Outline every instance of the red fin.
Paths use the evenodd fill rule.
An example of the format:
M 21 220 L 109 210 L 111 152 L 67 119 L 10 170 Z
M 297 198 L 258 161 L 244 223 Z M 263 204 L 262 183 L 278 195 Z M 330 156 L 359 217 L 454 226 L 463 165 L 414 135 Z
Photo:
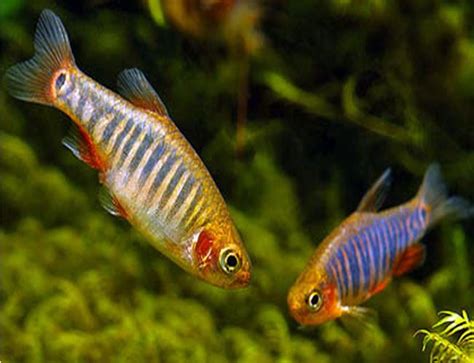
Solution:
M 416 243 L 408 248 L 404 253 L 399 256 L 395 262 L 393 272 L 393 276 L 399 276 L 404 274 L 410 271 L 423 263 L 425 256 L 425 246 L 419 243 Z
M 120 203 L 115 197 L 111 195 L 107 189 L 103 188 L 100 193 L 99 195 L 99 199 L 101 204 L 106 211 L 115 216 L 119 216 L 123 218 L 128 220 L 128 214 L 121 204 Z
M 104 170 L 104 164 L 101 160 L 91 139 L 87 132 L 80 127 L 73 127 L 68 137 L 64 138 L 62 142 L 64 146 L 71 150 L 74 155 L 78 158 L 86 163 L 93 168 L 100 170 Z
M 386 288 L 386 287 L 389 283 L 391 279 L 392 278 L 385 278 L 384 280 L 377 285 L 370 291 L 370 295 L 374 295 L 380 292 Z
M 136 106 L 152 111 L 162 116 L 168 116 L 167 110 L 157 93 L 150 84 L 144 75 L 140 70 L 135 68 L 131 69 L 126 69 L 119 74 L 117 82 L 120 94 Z

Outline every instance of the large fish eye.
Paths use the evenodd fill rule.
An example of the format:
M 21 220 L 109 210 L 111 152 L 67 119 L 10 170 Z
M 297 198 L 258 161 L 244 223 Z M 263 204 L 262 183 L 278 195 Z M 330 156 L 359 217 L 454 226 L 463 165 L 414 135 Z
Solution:
M 220 260 L 220 265 L 224 272 L 230 274 L 234 273 L 240 269 L 241 265 L 241 260 L 239 256 L 233 249 L 228 248 L 221 250 L 219 262 Z
M 323 300 L 322 296 L 320 292 L 316 290 L 313 290 L 307 297 L 306 301 L 307 305 L 311 311 L 317 311 L 321 308 L 323 301 Z

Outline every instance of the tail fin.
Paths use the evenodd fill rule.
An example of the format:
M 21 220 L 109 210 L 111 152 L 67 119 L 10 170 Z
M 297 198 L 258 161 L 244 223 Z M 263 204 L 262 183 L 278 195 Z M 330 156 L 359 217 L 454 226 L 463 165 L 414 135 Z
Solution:
M 23 100 L 42 104 L 51 105 L 53 101 L 53 79 L 58 70 L 62 69 L 66 69 L 74 65 L 74 59 L 66 31 L 60 19 L 50 10 L 42 10 L 36 29 L 34 44 L 36 53 L 31 59 L 13 66 L 7 70 L 5 77 L 8 91 L 14 97 Z
M 432 225 L 436 223 L 440 220 L 446 217 L 463 218 L 467 218 L 474 215 L 474 206 L 464 199 L 456 196 L 448 197 L 446 186 L 443 181 L 439 164 L 435 163 L 430 165 L 426 172 L 421 186 L 416 198 L 424 205 L 428 207 L 429 213 L 429 224 Z

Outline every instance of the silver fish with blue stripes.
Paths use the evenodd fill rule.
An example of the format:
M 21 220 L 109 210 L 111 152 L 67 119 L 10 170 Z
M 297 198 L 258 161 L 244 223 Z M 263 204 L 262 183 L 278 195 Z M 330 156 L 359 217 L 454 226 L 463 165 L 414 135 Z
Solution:
M 382 211 L 378 211 L 384 199 L 391 180 L 389 169 L 380 177 L 360 202 L 358 209 L 345 220 L 320 244 L 289 292 L 287 300 L 291 315 L 302 325 L 317 325 L 344 316 L 365 318 L 369 309 L 359 306 L 373 295 L 382 291 L 394 277 L 405 274 L 422 263 L 425 255 L 425 247 L 419 241 L 430 228 L 446 217 L 452 216 L 464 218 L 474 215 L 474 209 L 470 203 L 459 197 L 448 197 L 438 164 L 432 164 L 427 170 L 422 184 L 416 196 L 405 204 Z

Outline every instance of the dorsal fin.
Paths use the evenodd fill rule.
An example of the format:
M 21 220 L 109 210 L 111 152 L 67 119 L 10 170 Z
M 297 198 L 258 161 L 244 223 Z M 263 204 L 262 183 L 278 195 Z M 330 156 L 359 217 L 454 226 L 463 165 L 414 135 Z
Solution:
M 359 204 L 357 211 L 360 212 L 374 212 L 378 210 L 381 206 L 386 196 L 389 187 L 391 183 L 391 170 L 389 167 L 379 178 L 366 193 Z
M 117 84 L 119 93 L 136 106 L 158 113 L 160 115 L 169 117 L 168 111 L 157 93 L 150 84 L 143 73 L 135 67 L 131 69 L 127 69 L 121 72 L 118 77 Z

